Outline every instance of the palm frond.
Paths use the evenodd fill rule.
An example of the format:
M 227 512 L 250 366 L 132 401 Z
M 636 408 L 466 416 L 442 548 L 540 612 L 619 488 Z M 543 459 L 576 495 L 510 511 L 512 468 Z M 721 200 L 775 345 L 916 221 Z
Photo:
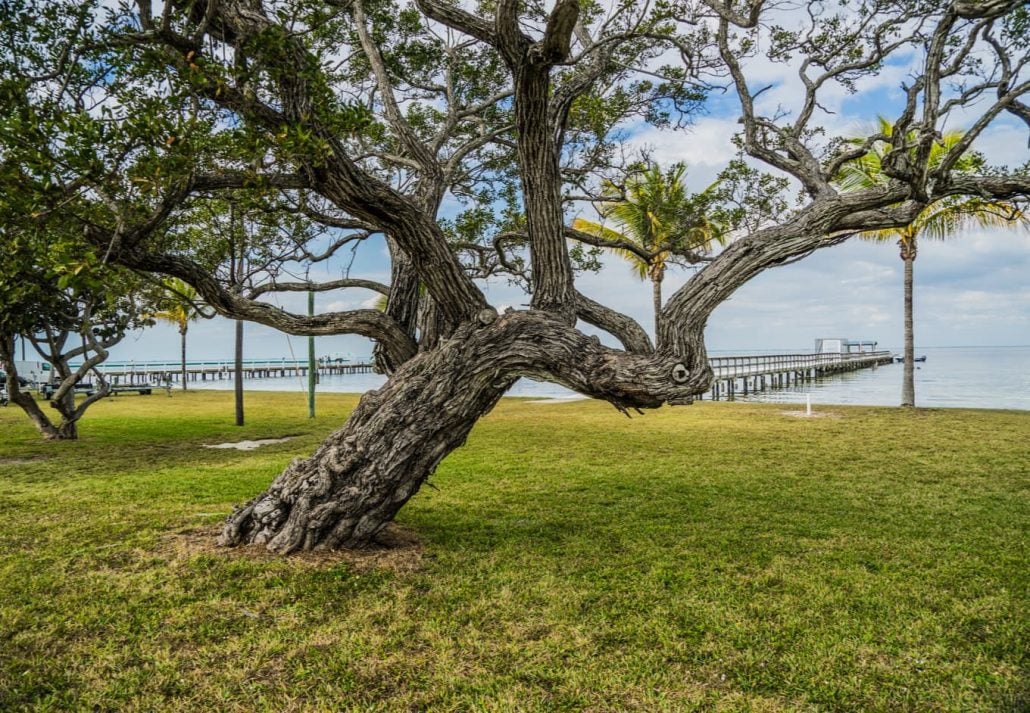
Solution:
M 977 197 L 953 197 L 936 201 L 919 213 L 909 226 L 868 231 L 861 234 L 862 238 L 875 241 L 893 241 L 924 237 L 937 240 L 943 240 L 969 227 L 1014 227 L 1021 223 L 1026 226 L 1026 218 L 1011 204 L 1003 202 L 989 202 Z M 883 162 L 894 148 L 890 143 L 879 140 L 863 155 L 844 164 L 834 182 L 844 193 L 887 185 L 891 179 L 883 172 Z M 927 162 L 929 169 L 937 168 L 962 140 L 963 131 L 950 131 L 937 138 L 931 147 Z M 961 173 L 976 170 L 984 163 L 982 157 L 975 152 L 969 151 L 959 157 L 951 170 Z M 877 133 L 890 137 L 894 135 L 894 127 L 885 117 L 878 117 Z M 854 137 L 848 143 L 861 145 L 867 139 Z M 908 144 L 915 144 L 915 135 L 911 134 Z
M 604 225 L 580 218 L 575 218 L 572 225 L 572 228 L 596 237 L 608 240 L 626 240 L 627 238 L 624 234 L 611 229 Z
M 200 317 L 201 313 L 197 306 L 199 301 L 197 292 L 192 286 L 177 278 L 169 278 L 163 282 L 165 294 L 161 304 L 163 308 L 147 315 L 151 318 L 174 324 L 181 330 L 185 329 L 189 322 L 194 321 Z
M 1009 204 L 987 201 L 977 197 L 939 201 L 927 207 L 912 224 L 920 236 L 934 240 L 944 240 L 960 232 L 973 228 L 986 228 L 997 227 L 1008 228 L 1028 225 L 1024 216 Z
M 656 269 L 663 271 L 671 255 L 668 248 L 705 252 L 716 244 L 725 244 L 726 232 L 706 215 L 719 182 L 714 183 L 700 193 L 692 195 L 686 189 L 685 179 L 686 165 L 678 163 L 663 171 L 658 165 L 652 165 L 630 179 L 620 191 L 620 200 L 603 203 L 598 209 L 605 223 L 598 223 L 579 218 L 573 220 L 573 228 L 604 239 L 629 241 L 656 255 L 650 260 L 643 259 L 631 250 L 611 249 L 629 262 L 634 273 L 642 279 L 648 279 L 650 271 Z

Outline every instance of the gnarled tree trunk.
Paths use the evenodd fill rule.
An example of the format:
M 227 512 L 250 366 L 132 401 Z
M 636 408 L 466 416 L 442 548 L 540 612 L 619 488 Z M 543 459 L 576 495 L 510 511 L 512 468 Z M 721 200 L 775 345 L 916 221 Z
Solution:
M 55 424 L 46 414 L 31 393 L 23 391 L 20 386 L 14 362 L 14 337 L 0 335 L 0 365 L 6 373 L 6 388 L 10 402 L 20 407 L 30 419 L 45 440 L 73 440 L 78 438 L 77 424 L 85 408 L 77 408 L 74 399 L 74 390 L 69 390 L 52 400 L 51 405 L 61 415 L 61 419 Z
M 604 347 L 594 338 L 583 335 L 556 316 L 540 311 L 514 312 L 498 317 L 486 309 L 481 323 L 466 324 L 436 350 L 420 354 L 403 365 L 384 386 L 363 396 L 347 423 L 327 439 L 310 458 L 294 461 L 272 484 L 268 490 L 231 514 L 220 539 L 220 545 L 263 544 L 275 552 L 343 547 L 356 548 L 367 546 L 428 478 L 446 455 L 462 444 L 479 418 L 489 412 L 519 375 L 546 378 L 615 404 L 618 408 L 655 407 L 664 402 L 688 402 L 708 385 L 711 376 L 703 357 L 686 365 L 665 354 L 631 355 Z
M 299 549 L 350 548 L 366 547 L 428 478 L 445 455 L 461 445 L 478 419 L 490 410 L 512 382 L 508 379 L 494 380 L 492 373 L 457 353 L 448 361 L 444 354 L 434 353 L 412 360 L 382 388 L 364 395 L 345 426 L 331 435 L 310 458 L 294 461 L 273 483 L 269 489 L 229 517 L 220 544 L 265 543 L 271 551 L 286 553 Z

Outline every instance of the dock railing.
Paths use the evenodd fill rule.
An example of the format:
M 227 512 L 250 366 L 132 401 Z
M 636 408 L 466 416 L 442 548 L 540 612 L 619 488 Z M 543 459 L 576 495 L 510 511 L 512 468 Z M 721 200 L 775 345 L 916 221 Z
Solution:
M 772 386 L 784 386 L 814 379 L 827 374 L 871 367 L 892 362 L 893 356 L 889 350 L 872 352 L 776 354 L 716 356 L 709 359 L 713 375 L 711 390 L 713 399 L 723 395 L 732 396 L 739 390 L 745 394 Z M 133 386 L 141 379 L 169 382 L 179 379 L 181 366 L 178 361 L 126 361 L 105 363 L 99 368 L 104 377 Z M 308 360 L 283 358 L 275 359 L 246 359 L 243 365 L 244 378 L 292 377 L 307 372 Z M 234 368 L 232 360 L 187 361 L 187 379 L 197 381 L 231 379 Z M 317 366 L 318 374 L 370 373 L 374 368 L 369 358 L 352 359 L 336 357 L 320 361 Z
M 181 368 L 181 361 L 177 360 L 162 361 L 158 360 L 148 360 L 144 361 L 128 361 L 106 362 L 98 366 L 101 372 L 111 371 L 120 373 L 131 372 L 148 372 L 167 371 L 178 372 Z M 308 359 L 278 358 L 269 359 L 245 359 L 242 366 L 246 369 L 293 369 L 298 368 L 307 369 Z M 234 360 L 187 360 L 187 370 L 204 370 L 208 371 L 229 370 L 234 369 Z M 363 363 L 369 359 L 357 357 L 346 360 L 333 360 L 329 362 L 320 362 L 319 366 L 354 363 Z
M 106 362 L 98 366 L 98 370 L 105 374 L 132 374 L 169 372 L 177 375 L 183 367 L 180 360 L 129 360 Z M 267 358 L 265 359 L 243 359 L 243 370 L 255 371 L 288 370 L 307 370 L 308 359 L 280 358 Z M 234 359 L 221 359 L 219 360 L 188 360 L 186 364 L 187 371 L 193 373 L 202 373 L 231 372 L 234 368 Z M 340 368 L 365 366 L 371 363 L 371 358 L 361 356 L 344 358 L 325 358 L 317 361 L 317 369 L 333 367 Z
M 840 367 L 884 363 L 892 357 L 891 351 L 844 353 L 747 355 L 711 357 L 709 361 L 715 380 L 735 378 L 791 371 L 834 369 Z
M 141 379 L 152 379 L 162 381 L 178 381 L 182 376 L 182 366 L 180 361 L 170 360 L 158 360 L 107 362 L 98 366 L 98 371 L 107 379 L 123 378 L 133 385 Z M 308 359 L 299 359 L 282 357 L 267 359 L 244 359 L 242 365 L 243 377 L 247 379 L 281 377 L 290 377 L 307 374 Z M 186 379 L 193 381 L 232 379 L 235 369 L 234 360 L 189 360 L 186 364 Z M 316 361 L 316 374 L 323 375 L 358 373 L 367 373 L 373 370 L 373 363 L 369 357 L 332 356 Z

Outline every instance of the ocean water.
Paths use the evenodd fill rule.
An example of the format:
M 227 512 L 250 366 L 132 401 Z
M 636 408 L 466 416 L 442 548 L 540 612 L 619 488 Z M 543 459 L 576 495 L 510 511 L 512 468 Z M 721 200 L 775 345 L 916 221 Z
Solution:
M 917 406 L 939 408 L 976 408 L 1030 410 L 1030 346 L 1018 347 L 955 347 L 917 348 L 916 356 L 926 355 L 926 362 L 916 364 L 915 381 Z M 813 404 L 897 405 L 900 401 L 902 364 L 894 364 L 823 377 L 815 381 L 736 397 L 740 401 L 804 403 L 809 397 Z M 359 393 L 382 386 L 386 378 L 375 374 L 323 376 L 317 390 L 325 392 Z M 544 398 L 571 398 L 577 395 L 559 385 L 522 379 L 506 395 L 513 397 Z M 245 389 L 259 391 L 294 391 L 300 394 L 306 393 L 306 378 L 291 377 L 245 380 Z M 190 388 L 207 389 L 232 389 L 232 381 L 191 382 Z M 713 356 L 763 352 L 762 351 L 712 352 Z
M 916 357 L 926 355 L 926 362 L 915 364 L 915 393 L 917 406 L 932 408 L 976 408 L 1030 410 L 1030 347 L 939 347 L 916 349 Z M 899 404 L 903 377 L 903 364 L 894 364 L 826 376 L 814 381 L 782 389 L 771 389 L 742 397 L 737 400 L 794 403 L 805 403 L 807 397 L 814 403 L 894 406 Z

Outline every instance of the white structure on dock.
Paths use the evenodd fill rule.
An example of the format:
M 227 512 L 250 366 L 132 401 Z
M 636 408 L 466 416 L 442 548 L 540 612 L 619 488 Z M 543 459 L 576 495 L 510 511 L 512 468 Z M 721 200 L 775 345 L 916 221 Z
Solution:
M 843 338 L 836 337 L 834 338 L 821 338 L 815 340 L 815 353 L 820 354 L 846 354 L 867 353 L 876 352 L 877 342 L 869 340 L 860 340 L 854 341 Z

